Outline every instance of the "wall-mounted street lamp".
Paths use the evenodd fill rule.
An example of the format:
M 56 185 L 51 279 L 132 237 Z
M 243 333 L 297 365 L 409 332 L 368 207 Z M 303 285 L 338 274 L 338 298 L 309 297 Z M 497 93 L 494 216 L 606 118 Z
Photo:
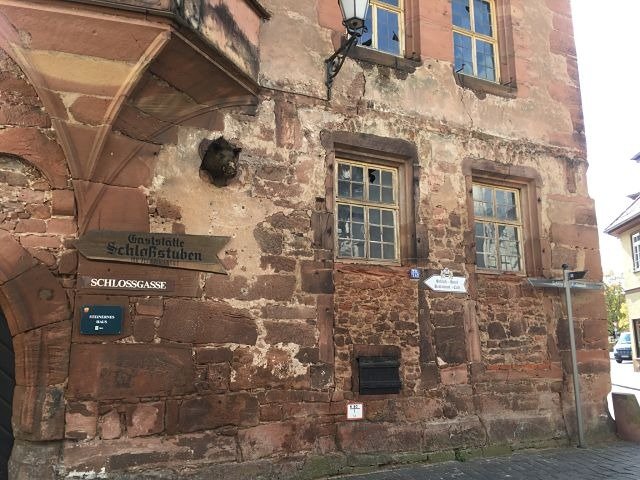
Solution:
M 340 70 L 350 50 L 365 30 L 365 20 L 369 4 L 369 0 L 338 0 L 343 19 L 343 25 L 347 28 L 348 39 L 334 54 L 325 61 L 326 67 L 326 79 L 325 83 L 327 87 L 327 99 L 331 99 L 331 90 L 333 81 Z

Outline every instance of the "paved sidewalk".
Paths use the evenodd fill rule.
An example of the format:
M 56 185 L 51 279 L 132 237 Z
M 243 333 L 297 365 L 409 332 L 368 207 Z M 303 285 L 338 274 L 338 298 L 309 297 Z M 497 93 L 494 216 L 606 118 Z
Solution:
M 474 459 L 464 462 L 448 462 L 439 464 L 414 466 L 361 475 L 349 475 L 336 478 L 348 480 L 503 480 L 599 480 L 603 479 L 640 480 L 640 444 L 621 442 L 615 442 L 608 445 L 580 449 L 573 448 L 523 452 L 503 457 Z

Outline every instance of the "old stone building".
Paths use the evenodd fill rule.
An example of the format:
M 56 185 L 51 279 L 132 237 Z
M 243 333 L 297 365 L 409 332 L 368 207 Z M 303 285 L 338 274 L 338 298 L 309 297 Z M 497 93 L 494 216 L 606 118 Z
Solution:
M 561 278 L 564 263 L 598 281 L 601 275 L 594 208 L 586 187 L 586 153 L 569 0 L 372 0 L 364 36 L 345 62 L 327 100 L 325 61 L 345 39 L 340 10 L 335 0 L 0 0 L 0 291 L 2 355 L 2 442 L 13 478 L 200 478 L 310 478 L 365 466 L 455 457 L 506 449 L 569 443 L 576 433 L 566 311 L 561 291 L 532 289 L 526 277 Z M 577 292 L 573 299 L 585 429 L 589 439 L 609 435 L 604 399 L 610 387 L 604 300 L 601 292 Z M 347 420 L 348 404 L 362 404 L 364 419 Z M 443 290 L 424 283 L 433 277 L 449 284 Z

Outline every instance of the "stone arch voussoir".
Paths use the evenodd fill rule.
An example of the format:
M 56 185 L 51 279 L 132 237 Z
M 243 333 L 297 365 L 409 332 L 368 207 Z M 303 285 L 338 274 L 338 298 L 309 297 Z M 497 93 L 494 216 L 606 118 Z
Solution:
M 65 157 L 59 145 L 37 128 L 27 127 L 17 127 L 0 130 L 0 154 L 4 154 L 17 157 L 39 170 L 50 184 L 51 188 L 63 189 L 68 188 L 70 177 L 66 165 Z
M 49 441 L 62 440 L 64 436 L 64 391 L 68 373 L 69 353 L 71 341 L 71 312 L 66 292 L 56 277 L 17 242 L 9 232 L 0 231 L 0 307 L 5 315 L 13 341 L 16 363 L 13 417 L 14 434 L 17 441 Z

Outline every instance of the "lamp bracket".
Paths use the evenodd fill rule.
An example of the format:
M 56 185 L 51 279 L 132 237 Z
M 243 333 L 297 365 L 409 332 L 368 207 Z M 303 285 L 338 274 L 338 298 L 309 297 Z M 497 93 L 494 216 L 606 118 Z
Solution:
M 327 100 L 331 100 L 331 92 L 333 81 L 339 72 L 350 51 L 359 38 L 366 29 L 367 28 L 363 26 L 359 28 L 350 28 L 347 24 L 348 40 L 340 46 L 340 48 L 325 61 L 326 69 L 326 77 L 325 84 L 327 87 Z

